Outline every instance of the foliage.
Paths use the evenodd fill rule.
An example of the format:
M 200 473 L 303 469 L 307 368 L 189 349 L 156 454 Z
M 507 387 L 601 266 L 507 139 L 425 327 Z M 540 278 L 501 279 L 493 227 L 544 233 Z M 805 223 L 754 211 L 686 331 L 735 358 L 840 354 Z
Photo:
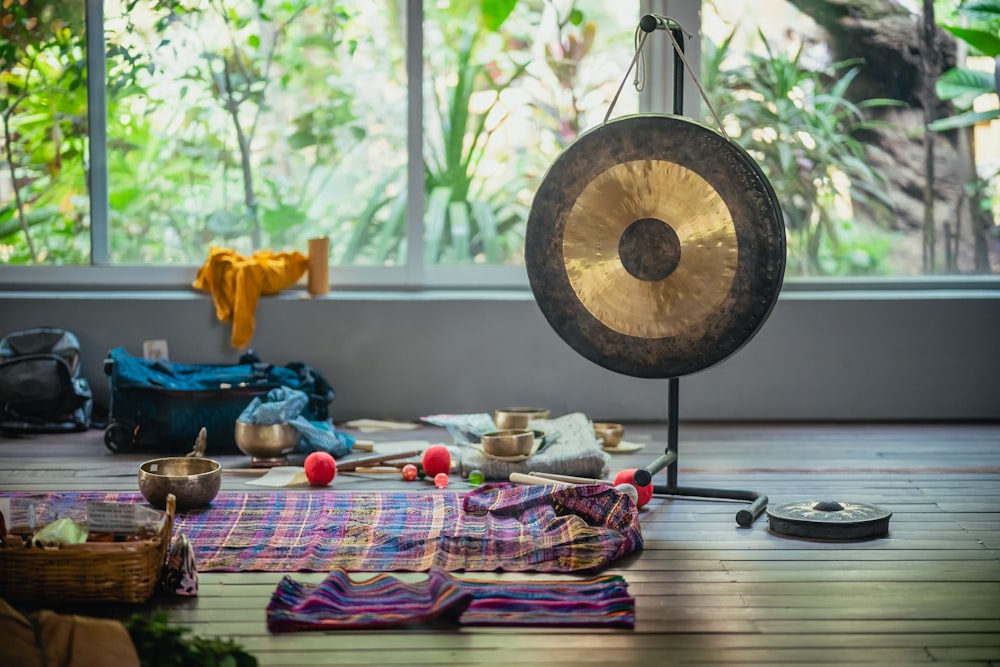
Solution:
M 859 136 L 864 131 L 881 124 L 866 118 L 866 109 L 900 104 L 893 100 L 871 99 L 855 104 L 847 98 L 847 90 L 859 72 L 857 60 L 832 64 L 825 73 L 809 70 L 801 63 L 801 48 L 793 53 L 775 51 L 761 32 L 757 32 L 764 49 L 764 55 L 748 54 L 747 65 L 727 67 L 732 36 L 706 50 L 706 70 L 713 73 L 705 87 L 713 91 L 710 99 L 732 137 L 756 159 L 777 193 L 789 235 L 789 272 L 802 275 L 848 274 L 853 266 L 867 273 L 881 273 L 888 245 L 874 242 L 874 228 L 863 234 L 870 241 L 844 248 L 845 237 L 844 214 L 837 211 L 863 205 L 879 216 L 889 216 L 894 205 L 885 193 L 885 178 L 866 160 L 866 148 Z
M 995 71 L 992 76 L 987 72 L 961 67 L 954 67 L 943 73 L 935 85 L 939 99 L 952 101 L 962 112 L 950 117 L 934 121 L 929 127 L 935 131 L 943 131 L 977 124 L 1000 118 L 1000 109 L 996 108 L 984 111 L 972 110 L 973 102 L 982 95 L 997 95 L 1000 88 L 1000 72 Z M 969 19 L 971 27 L 945 23 L 943 27 L 956 37 L 965 42 L 979 54 L 992 58 L 996 63 L 1000 58 L 1000 0 L 968 0 L 959 6 L 958 15 Z
M 82 31 L 83 13 L 71 3 L 30 3 L 26 0 L 8 0 L 0 24 L 0 123 L 3 134 L 3 165 L 13 190 L 10 196 L 0 191 L 0 261 L 15 263 L 39 262 L 74 263 L 87 260 L 90 240 L 81 236 L 88 227 L 84 163 L 87 147 L 85 132 L 87 126 L 86 73 Z
M 459 21 L 463 28 L 456 41 L 457 47 L 442 66 L 453 70 L 454 76 L 437 80 L 445 85 L 432 85 L 433 115 L 438 125 L 427 144 L 424 163 L 427 198 L 424 224 L 425 262 L 432 264 L 442 261 L 467 261 L 482 252 L 490 263 L 497 263 L 505 254 L 500 244 L 502 235 L 520 221 L 520 215 L 505 213 L 511 191 L 521 185 L 484 192 L 476 176 L 493 132 L 503 120 L 491 119 L 491 113 L 497 108 L 503 88 L 511 85 L 525 70 L 524 64 L 512 64 L 509 72 L 504 72 L 494 63 L 491 70 L 480 60 L 477 50 L 484 38 L 489 24 L 500 28 L 499 18 L 483 16 L 481 21 Z M 482 93 L 489 95 L 489 100 L 479 112 L 472 107 L 473 97 Z
M 150 615 L 134 614 L 123 622 L 135 647 L 142 667 L 255 667 L 258 663 L 257 659 L 232 640 L 195 636 L 188 636 L 189 628 L 172 625 L 165 612 L 156 612 Z
M 970 47 L 971 52 L 994 59 L 994 73 L 962 67 L 954 67 L 943 73 L 935 83 L 938 97 L 943 100 L 950 100 L 959 110 L 958 114 L 929 123 L 928 129 L 939 132 L 969 127 L 1000 119 L 1000 107 L 977 111 L 973 106 L 982 96 L 1000 96 L 1000 0 L 967 0 L 958 6 L 957 17 L 968 19 L 966 27 L 948 22 L 943 27 Z M 998 234 L 1000 229 L 997 225 L 994 211 L 1000 210 L 1000 196 L 995 189 L 1000 162 L 993 156 L 972 180 L 965 185 L 965 194 L 971 200 L 973 230 L 983 236 L 977 236 L 977 270 L 990 271 L 985 245 L 987 233 Z

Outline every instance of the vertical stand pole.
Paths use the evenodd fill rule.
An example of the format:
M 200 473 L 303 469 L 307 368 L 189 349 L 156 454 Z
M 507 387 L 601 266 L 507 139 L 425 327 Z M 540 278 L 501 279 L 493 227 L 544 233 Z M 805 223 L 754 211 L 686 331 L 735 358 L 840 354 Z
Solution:
M 641 487 L 652 483 L 653 475 L 666 468 L 667 485 L 653 485 L 654 493 L 675 496 L 748 501 L 750 505 L 738 511 L 736 517 L 737 523 L 742 527 L 750 527 L 756 518 L 764 511 L 768 500 L 765 494 L 752 491 L 747 491 L 678 486 L 679 430 L 679 378 L 668 379 L 668 401 L 667 410 L 668 422 L 667 445 L 664 454 L 645 467 L 635 471 L 634 482 Z M 682 29 L 675 21 L 652 15 L 645 15 L 640 22 L 640 26 L 646 33 L 658 29 L 670 30 L 677 47 L 674 51 L 673 92 L 673 114 L 683 116 L 683 86 L 684 68 L 681 54 L 684 48 L 684 34 Z
M 667 453 L 673 453 L 672 460 L 667 467 L 667 488 L 677 488 L 678 479 L 679 435 L 679 378 L 669 378 L 668 383 L 668 416 Z

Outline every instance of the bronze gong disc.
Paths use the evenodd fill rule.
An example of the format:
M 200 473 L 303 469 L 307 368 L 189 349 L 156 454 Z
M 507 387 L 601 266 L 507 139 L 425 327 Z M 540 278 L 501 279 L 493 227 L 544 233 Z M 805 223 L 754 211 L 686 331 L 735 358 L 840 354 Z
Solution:
M 674 115 L 633 115 L 613 120 L 581 135 L 551 165 L 535 195 L 526 228 L 525 261 L 533 296 L 553 329 L 582 356 L 610 370 L 637 377 L 670 378 L 697 372 L 724 360 L 748 342 L 768 317 L 780 292 L 785 266 L 785 228 L 774 190 L 755 161 L 740 146 L 700 123 Z

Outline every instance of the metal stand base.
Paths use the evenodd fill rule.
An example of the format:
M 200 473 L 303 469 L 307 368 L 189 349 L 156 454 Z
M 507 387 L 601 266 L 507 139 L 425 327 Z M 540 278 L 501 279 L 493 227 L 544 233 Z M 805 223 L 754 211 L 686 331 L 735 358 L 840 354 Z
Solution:
M 743 527 L 750 527 L 766 508 L 768 499 L 765 494 L 753 491 L 734 490 L 679 486 L 677 482 L 679 445 L 678 440 L 679 378 L 669 378 L 668 383 L 668 438 L 667 447 L 664 454 L 646 466 L 637 470 L 634 476 L 635 483 L 640 486 L 651 484 L 654 475 L 665 468 L 667 472 L 667 485 L 653 484 L 653 494 L 671 496 L 726 500 L 746 501 L 750 503 L 747 507 L 738 511 L 736 515 L 736 522 Z

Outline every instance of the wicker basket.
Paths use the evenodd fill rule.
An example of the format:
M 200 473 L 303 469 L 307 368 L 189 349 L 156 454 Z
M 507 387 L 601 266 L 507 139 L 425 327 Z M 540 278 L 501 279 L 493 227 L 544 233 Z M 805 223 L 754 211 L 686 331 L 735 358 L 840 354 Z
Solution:
M 57 549 L 0 549 L 0 597 L 12 601 L 37 603 L 82 602 L 105 601 L 135 603 L 145 602 L 152 596 L 156 589 L 169 546 L 177 500 L 171 494 L 167 500 L 166 520 L 159 535 L 148 540 L 120 543 L 90 543 Z

